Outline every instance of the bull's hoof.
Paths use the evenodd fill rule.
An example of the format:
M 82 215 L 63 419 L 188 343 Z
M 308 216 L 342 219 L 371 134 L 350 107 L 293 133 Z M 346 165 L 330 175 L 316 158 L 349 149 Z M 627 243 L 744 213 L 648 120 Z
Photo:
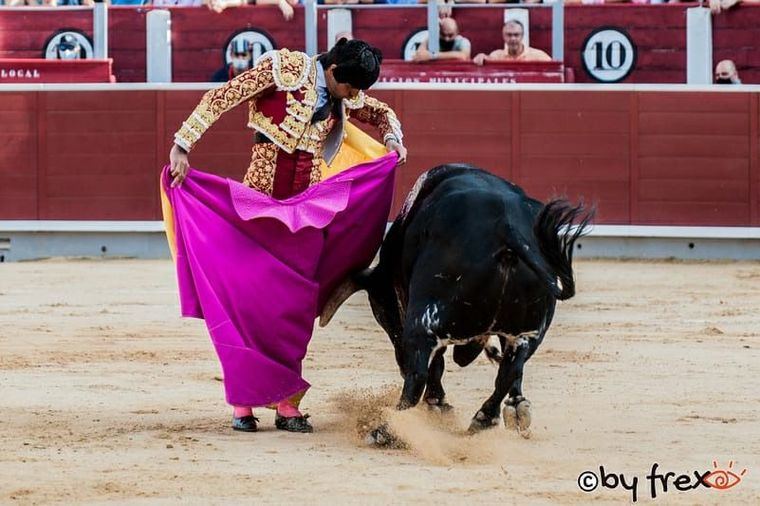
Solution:
M 454 408 L 448 403 L 444 399 L 430 398 L 425 400 L 426 404 L 429 410 L 430 411 L 439 414 L 446 414 L 451 413 Z
M 505 405 L 502 412 L 505 426 L 508 430 L 516 430 L 523 438 L 529 438 L 531 434 L 530 427 L 532 419 L 531 415 L 530 404 L 528 400 L 522 399 L 516 405 L 508 404 Z
M 509 430 L 518 430 L 517 413 L 516 408 L 513 406 L 508 404 L 503 407 L 502 414 L 503 418 L 505 427 Z
M 443 415 L 451 414 L 453 411 L 453 406 L 447 403 L 442 403 L 444 404 L 428 405 L 429 410 L 435 413 Z
M 365 443 L 369 446 L 389 448 L 405 448 L 406 446 L 404 442 L 391 432 L 387 424 L 383 424 L 370 432 L 365 438 Z
M 516 407 L 517 415 L 518 431 L 523 438 L 530 438 L 531 434 L 530 427 L 532 419 L 531 415 L 530 404 L 529 400 L 523 400 Z
M 474 416 L 468 429 L 468 433 L 472 434 L 494 427 L 498 422 L 498 417 L 490 417 L 481 411 L 478 411 L 475 416 Z

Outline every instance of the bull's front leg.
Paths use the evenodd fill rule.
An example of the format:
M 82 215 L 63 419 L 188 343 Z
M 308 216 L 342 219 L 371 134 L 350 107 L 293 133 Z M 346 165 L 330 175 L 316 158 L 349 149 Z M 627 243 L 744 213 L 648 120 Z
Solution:
M 421 398 L 428 380 L 429 368 L 431 361 L 431 355 L 437 343 L 436 339 L 424 328 L 412 328 L 404 331 L 403 339 L 404 359 L 404 383 L 401 397 L 397 406 L 400 411 L 417 405 Z
M 428 369 L 428 378 L 424 396 L 424 400 L 430 409 L 445 413 L 452 410 L 452 406 L 445 401 L 445 392 L 442 383 L 442 378 L 445 368 L 444 354 L 446 350 L 446 346 L 440 346 L 434 354 L 430 365 Z
M 430 325 L 431 322 L 436 323 L 431 317 L 429 313 L 425 313 L 429 318 L 424 317 L 416 319 L 408 317 L 402 336 L 401 342 L 396 344 L 397 348 L 397 354 L 402 358 L 399 362 L 404 380 L 401 397 L 397 405 L 397 409 L 404 410 L 415 406 L 419 403 L 429 378 L 429 370 L 434 350 L 439 343 Z M 369 444 L 394 447 L 403 447 L 407 445 L 391 431 L 389 425 L 385 423 L 369 433 L 366 440 Z
M 418 404 L 426 387 L 431 356 L 437 341 L 426 329 L 418 329 L 407 326 L 404 331 L 401 344 L 402 370 L 404 381 L 401 397 L 397 405 L 397 409 L 402 410 L 408 409 Z M 398 438 L 385 423 L 369 433 L 366 440 L 369 444 L 394 447 L 404 447 L 405 443 Z

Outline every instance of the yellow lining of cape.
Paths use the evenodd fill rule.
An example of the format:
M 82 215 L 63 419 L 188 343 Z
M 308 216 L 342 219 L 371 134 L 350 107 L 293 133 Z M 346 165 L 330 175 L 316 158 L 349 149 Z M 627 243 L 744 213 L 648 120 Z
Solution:
M 329 167 L 323 160 L 321 167 L 322 180 L 326 179 L 350 167 L 379 158 L 385 155 L 387 152 L 384 146 L 351 123 L 347 121 L 345 124 L 345 138 L 338 152 Z

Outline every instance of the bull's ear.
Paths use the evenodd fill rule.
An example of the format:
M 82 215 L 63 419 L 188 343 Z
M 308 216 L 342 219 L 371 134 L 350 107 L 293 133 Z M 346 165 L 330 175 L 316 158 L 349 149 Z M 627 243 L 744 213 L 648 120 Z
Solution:
M 319 326 L 324 327 L 329 323 L 341 305 L 353 294 L 362 289 L 366 288 L 365 283 L 371 274 L 371 269 L 365 269 L 365 270 L 346 279 L 335 289 L 325 304 L 320 315 Z

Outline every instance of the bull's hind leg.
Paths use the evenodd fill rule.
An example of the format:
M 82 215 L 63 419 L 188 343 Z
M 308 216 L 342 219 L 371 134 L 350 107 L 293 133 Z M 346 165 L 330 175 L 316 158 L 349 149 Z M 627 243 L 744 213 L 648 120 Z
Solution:
M 453 407 L 445 401 L 445 394 L 442 383 L 442 378 L 445 366 L 444 355 L 447 347 L 442 347 L 437 350 L 434 355 L 428 370 L 428 376 L 426 388 L 423 398 L 427 405 L 432 409 L 442 412 L 449 412 Z
M 513 352 L 509 353 L 501 362 L 495 383 L 495 389 L 493 393 L 484 403 L 481 408 L 474 416 L 469 428 L 469 432 L 475 432 L 492 427 L 498 423 L 500 407 L 502 402 L 512 388 L 516 381 L 521 380 L 525 362 L 529 356 L 530 346 L 526 340 L 522 340 L 517 345 Z

